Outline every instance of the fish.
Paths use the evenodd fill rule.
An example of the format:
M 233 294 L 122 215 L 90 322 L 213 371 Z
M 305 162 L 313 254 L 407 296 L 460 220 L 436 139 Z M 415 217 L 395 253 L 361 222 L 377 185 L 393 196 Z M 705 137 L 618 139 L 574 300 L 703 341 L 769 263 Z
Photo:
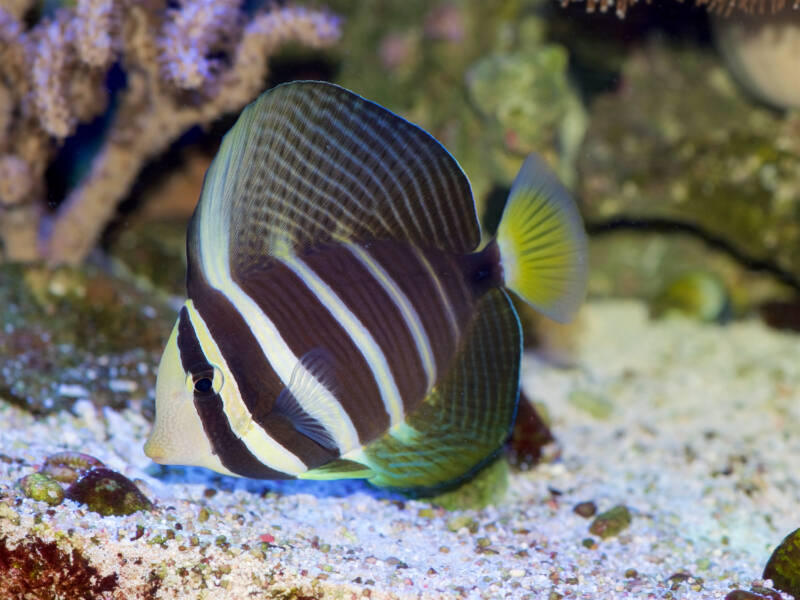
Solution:
M 585 296 L 588 272 L 586 235 L 578 206 L 538 155 L 528 155 L 512 185 L 495 237 L 483 238 L 469 181 L 456 160 L 434 137 L 415 124 L 343 87 L 319 81 L 296 81 L 275 86 L 246 107 L 225 137 L 207 172 L 187 233 L 187 297 L 164 349 L 157 373 L 155 424 L 143 450 L 157 463 L 201 466 L 227 475 L 265 479 L 364 479 L 377 486 L 425 494 L 466 480 L 495 458 L 509 436 L 519 403 L 522 335 L 511 294 L 553 319 L 564 322 L 574 316 Z

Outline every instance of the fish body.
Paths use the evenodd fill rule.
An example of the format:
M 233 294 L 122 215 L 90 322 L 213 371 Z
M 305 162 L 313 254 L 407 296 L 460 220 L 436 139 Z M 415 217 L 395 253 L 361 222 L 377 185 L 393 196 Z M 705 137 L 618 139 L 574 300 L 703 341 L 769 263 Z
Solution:
M 156 423 L 144 451 L 159 463 L 200 465 L 227 474 L 258 478 L 366 478 L 378 486 L 429 491 L 467 477 L 494 455 L 510 433 L 517 405 L 522 333 L 507 288 L 555 319 L 567 320 L 582 301 L 586 283 L 586 239 L 579 213 L 565 189 L 534 155 L 527 159 L 514 183 L 497 237 L 480 248 L 481 233 L 468 180 L 452 156 L 423 129 L 341 87 L 321 82 L 296 82 L 275 87 L 248 106 L 225 139 L 208 172 L 187 237 L 187 297 L 161 359 L 156 388 Z

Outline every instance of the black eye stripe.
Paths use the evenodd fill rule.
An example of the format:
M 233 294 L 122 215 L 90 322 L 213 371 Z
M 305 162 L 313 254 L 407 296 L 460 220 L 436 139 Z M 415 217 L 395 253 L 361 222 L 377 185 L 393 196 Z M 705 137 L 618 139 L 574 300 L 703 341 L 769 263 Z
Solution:
M 184 306 L 180 312 L 178 330 L 177 343 L 180 357 L 183 368 L 188 373 L 194 374 L 204 372 L 209 372 L 213 374 L 213 368 L 208 362 L 204 354 L 189 317 L 188 310 Z
M 204 363 L 206 364 L 196 365 L 187 370 L 195 382 L 203 378 L 209 378 L 213 380 L 215 375 L 214 368 L 208 363 Z

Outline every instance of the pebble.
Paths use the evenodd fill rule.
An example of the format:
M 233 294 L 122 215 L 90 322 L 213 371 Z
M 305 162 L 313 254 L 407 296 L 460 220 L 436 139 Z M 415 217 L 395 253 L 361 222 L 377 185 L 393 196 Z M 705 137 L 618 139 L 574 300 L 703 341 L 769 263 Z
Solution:
M 586 502 L 581 502 L 575 505 L 573 509 L 573 512 L 584 518 L 590 518 L 596 514 L 597 508 L 593 501 L 584 501 Z
M 19 480 L 19 484 L 23 492 L 30 498 L 36 500 L 45 502 L 52 506 L 60 505 L 64 498 L 64 491 L 60 484 L 52 478 L 42 473 L 32 473 Z
M 605 539 L 617 535 L 631 524 L 632 520 L 630 512 L 626 506 L 622 505 L 617 505 L 611 509 L 598 515 L 595 518 L 590 526 L 589 531 L 593 534 Z

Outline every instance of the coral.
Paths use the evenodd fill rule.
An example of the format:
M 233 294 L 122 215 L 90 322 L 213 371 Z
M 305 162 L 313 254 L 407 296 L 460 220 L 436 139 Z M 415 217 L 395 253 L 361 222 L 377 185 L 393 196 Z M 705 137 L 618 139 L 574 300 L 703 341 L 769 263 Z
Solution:
M 800 1 L 796 0 L 696 0 L 697 6 L 706 6 L 710 12 L 728 16 L 735 11 L 747 14 L 763 14 L 767 12 L 776 13 L 792 8 L 797 9 L 800 5 Z M 638 0 L 586 0 L 586 11 L 592 13 L 598 10 L 602 13 L 608 12 L 612 7 L 619 18 L 624 18 L 629 8 L 638 3 Z M 581 0 L 560 0 L 563 7 L 573 3 Z M 647 5 L 651 4 L 651 0 L 644 0 Z
M 79 600 L 91 600 L 118 588 L 118 574 L 102 575 L 74 548 L 69 552 L 59 547 L 56 542 L 49 542 L 35 536 L 10 548 L 6 537 L 0 537 L 0 572 L 3 576 L 0 580 L 0 598 L 67 598 Z
M 37 19 L 23 19 L 25 8 L 0 8 L 0 175 L 0 239 L 6 260 L 79 263 L 87 256 L 144 165 L 162 152 L 190 127 L 207 125 L 224 114 L 238 110 L 264 88 L 268 58 L 282 45 L 293 41 L 316 49 L 334 43 L 339 37 L 339 18 L 325 12 L 275 4 L 245 20 L 239 1 L 197 0 L 132 2 L 128 0 L 77 0 Z M 59 204 L 53 215 L 46 215 L 44 173 L 60 144 L 75 133 L 77 125 L 94 119 L 106 111 L 110 100 L 105 80 L 114 64 L 125 72 L 125 86 L 115 96 L 108 129 L 87 173 Z

